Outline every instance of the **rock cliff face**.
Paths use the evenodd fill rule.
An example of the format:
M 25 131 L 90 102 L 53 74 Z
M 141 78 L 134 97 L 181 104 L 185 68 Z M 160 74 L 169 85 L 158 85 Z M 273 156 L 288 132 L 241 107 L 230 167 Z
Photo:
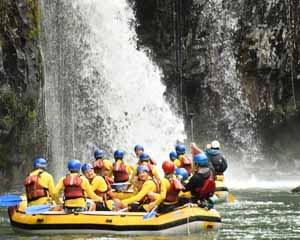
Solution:
M 242 0 L 236 1 L 222 0 L 196 0 L 192 1 L 174 0 L 156 1 L 158 0 L 138 1 L 130 0 L 136 12 L 137 23 L 136 27 L 139 37 L 139 45 L 150 49 L 153 57 L 163 69 L 165 81 L 167 85 L 167 96 L 177 92 L 178 111 L 185 116 L 187 131 L 191 131 L 191 121 L 194 126 L 193 133 L 195 140 L 199 143 L 204 143 L 212 139 L 217 138 L 221 140 L 232 155 L 241 152 L 255 153 L 260 152 L 264 154 L 264 158 L 279 163 L 288 160 L 297 164 L 300 152 L 298 147 L 300 140 L 298 134 L 300 126 L 300 115 L 299 111 L 300 91 L 300 33 L 299 29 L 300 13 L 300 2 L 293 0 L 266 0 L 258 1 Z
M 1 1 L 0 12 L 1 23 L 0 27 L 0 128 L 0 188 L 6 189 L 18 179 L 26 174 L 32 164 L 32 158 L 37 155 L 42 155 L 46 152 L 45 139 L 45 135 L 43 111 L 43 93 L 42 89 L 43 83 L 43 73 L 42 58 L 39 46 L 39 39 L 40 25 L 39 21 L 40 15 L 39 0 L 7 0 Z

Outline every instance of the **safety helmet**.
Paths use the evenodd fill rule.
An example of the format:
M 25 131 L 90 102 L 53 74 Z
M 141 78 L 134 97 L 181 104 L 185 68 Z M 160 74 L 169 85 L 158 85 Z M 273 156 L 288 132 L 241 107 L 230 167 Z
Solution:
M 211 142 L 211 148 L 214 149 L 220 149 L 220 145 L 219 141 L 215 140 Z
M 37 158 L 34 160 L 33 167 L 36 168 L 44 168 L 44 170 L 47 166 L 47 161 L 43 158 Z
M 95 159 L 102 158 L 104 158 L 104 151 L 100 149 L 97 148 L 94 153 L 94 155 Z
M 150 159 L 150 155 L 146 153 L 143 153 L 141 154 L 139 159 L 141 160 L 139 161 L 149 161 Z
M 149 172 L 149 170 L 148 166 L 144 165 L 140 165 L 137 167 L 137 171 L 138 173 L 143 171 L 148 172 Z
M 193 157 L 193 161 L 196 165 L 205 167 L 206 166 L 208 165 L 208 159 L 206 155 L 207 154 L 202 153 L 200 154 L 198 154 Z
M 175 165 L 172 161 L 168 160 L 166 161 L 164 161 L 162 165 L 162 168 L 165 174 L 170 174 L 174 173 L 175 169 Z
M 78 160 L 72 159 L 74 160 L 69 160 L 68 163 L 68 167 L 69 171 L 80 171 L 81 165 L 80 161 Z
M 186 150 L 185 146 L 181 144 L 177 144 L 175 148 L 175 149 L 178 155 L 179 154 L 184 154 Z
M 123 159 L 124 155 L 124 151 L 120 150 L 116 150 L 114 153 L 114 158 L 117 159 Z
M 186 169 L 184 168 L 176 168 L 175 173 L 176 176 L 180 178 L 180 179 L 184 181 L 185 180 L 187 179 L 189 175 Z
M 177 157 L 177 153 L 174 151 L 173 151 L 169 153 L 169 156 L 170 160 L 174 161 Z
M 144 151 L 144 147 L 141 145 L 137 144 L 136 146 L 135 144 L 134 151 L 140 150 Z
M 81 169 L 82 173 L 83 173 L 92 169 L 93 169 L 93 168 L 92 164 L 88 163 L 86 163 L 82 165 Z

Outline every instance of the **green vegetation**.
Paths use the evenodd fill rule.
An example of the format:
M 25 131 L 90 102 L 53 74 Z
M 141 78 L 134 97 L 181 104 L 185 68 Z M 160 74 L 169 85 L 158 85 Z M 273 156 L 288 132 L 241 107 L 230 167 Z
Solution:
M 40 26 L 41 12 L 39 0 L 27 0 L 28 8 L 27 17 L 30 23 L 30 28 L 27 33 L 27 38 L 30 40 L 32 40 L 38 37 L 41 31 Z
M 22 126 L 26 125 L 36 120 L 37 116 L 36 110 L 36 105 L 34 100 L 29 98 L 24 100 L 18 99 L 15 92 L 11 90 L 0 90 L 0 110 L 2 114 L 0 114 L 0 128 L 5 131 L 9 131 L 13 128 L 18 128 Z

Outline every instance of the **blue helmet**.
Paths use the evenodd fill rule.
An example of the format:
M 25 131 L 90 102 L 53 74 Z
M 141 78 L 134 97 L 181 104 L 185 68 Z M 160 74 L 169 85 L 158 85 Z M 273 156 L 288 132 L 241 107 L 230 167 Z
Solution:
M 181 144 L 177 144 L 175 148 L 175 149 L 178 155 L 179 154 L 184 154 L 186 150 L 185 146 Z
M 82 165 L 81 169 L 82 173 L 83 173 L 92 169 L 93 169 L 93 167 L 90 163 L 86 163 Z
M 139 161 L 149 161 L 150 159 L 150 155 L 146 153 L 143 153 L 141 154 L 139 159 L 141 160 Z
M 114 153 L 114 158 L 117 159 L 123 159 L 124 155 L 124 151 L 120 150 L 116 150 Z
M 69 172 L 70 171 L 80 171 L 81 165 L 80 161 L 78 160 L 72 159 L 74 160 L 69 160 L 68 165 Z
M 176 177 L 177 175 L 182 181 L 183 179 L 183 181 L 187 179 L 189 175 L 186 169 L 184 168 L 176 168 L 175 173 Z
M 100 149 L 97 148 L 94 153 L 94 155 L 95 159 L 100 158 L 104 158 L 104 151 Z
M 47 166 L 47 161 L 43 158 L 37 158 L 34 160 L 33 167 L 36 168 L 44 168 L 44 170 Z
M 144 147 L 141 145 L 137 144 L 136 146 L 135 144 L 134 151 L 140 150 L 144 151 Z
M 204 167 L 208 166 L 208 159 L 206 155 L 207 154 L 202 153 L 200 154 L 198 154 L 193 157 L 193 161 L 196 165 Z
M 144 165 L 140 165 L 137 167 L 137 171 L 138 173 L 143 171 L 148 172 L 149 172 L 149 170 L 148 166 Z
M 177 153 L 173 151 L 169 153 L 169 156 L 170 160 L 174 161 L 177 157 Z

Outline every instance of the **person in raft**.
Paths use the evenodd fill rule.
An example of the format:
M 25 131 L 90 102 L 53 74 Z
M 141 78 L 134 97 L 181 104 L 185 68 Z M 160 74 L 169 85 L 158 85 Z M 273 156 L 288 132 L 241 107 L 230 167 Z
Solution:
M 114 183 L 120 183 L 127 182 L 132 172 L 132 169 L 129 164 L 128 164 L 123 161 L 124 155 L 124 151 L 120 150 L 116 150 L 114 153 L 114 155 L 115 163 L 113 164 L 112 171 L 114 179 Z
M 192 176 L 189 180 L 187 184 L 184 185 L 185 189 L 183 191 L 185 192 L 190 191 L 192 195 L 192 199 L 191 197 L 192 202 L 197 203 L 202 207 L 207 203 L 212 204 L 210 200 L 210 197 L 212 197 L 216 189 L 216 187 L 213 173 L 211 171 L 208 166 L 208 160 L 207 156 L 203 153 L 199 153 L 201 154 L 198 154 L 193 157 L 193 161 L 195 166 L 195 171 Z
M 98 202 L 95 204 L 91 202 L 89 207 L 89 211 L 107 211 L 112 210 L 106 206 L 106 200 L 109 198 L 107 196 L 108 188 L 107 184 L 103 177 L 99 176 L 94 173 L 93 167 L 90 163 L 86 163 L 82 165 L 81 170 L 83 174 L 87 179 L 93 192 L 98 196 L 102 197 L 104 201 L 103 202 Z
M 111 177 L 112 177 L 112 164 L 109 160 L 104 158 L 104 151 L 98 148 L 96 148 L 94 152 L 95 161 L 93 163 L 94 172 L 98 175 L 99 175 L 104 176 L 102 175 L 101 175 L 101 171 L 104 166 L 104 165 L 109 168 L 109 171 L 108 176 Z
M 169 157 L 170 161 L 174 162 L 174 163 L 176 167 L 176 168 L 180 168 L 181 167 L 181 163 L 177 157 L 177 153 L 175 151 L 171 151 L 169 154 Z
M 134 196 L 131 197 L 127 199 L 121 201 L 121 207 L 119 207 L 123 209 L 128 207 L 130 211 L 137 212 L 143 212 L 148 211 L 159 205 L 160 199 L 160 188 L 158 184 L 154 181 L 152 177 L 150 177 L 150 171 L 147 165 L 139 165 L 137 168 L 138 177 L 138 181 L 135 182 L 133 188 L 134 192 Z
M 163 213 L 169 212 L 174 210 L 178 205 L 179 195 L 180 191 L 184 189 L 183 185 L 181 183 L 176 177 L 174 174 L 175 170 L 175 164 L 171 161 L 168 160 L 163 162 L 162 167 L 163 170 L 165 174 L 165 176 L 162 180 L 160 193 L 161 199 L 160 198 L 161 203 L 158 208 L 158 212 Z
M 64 200 L 64 208 L 65 212 L 70 213 L 83 211 L 87 210 L 86 196 L 95 202 L 103 202 L 103 198 L 95 194 L 90 186 L 89 181 L 85 177 L 80 175 L 81 164 L 79 160 L 69 160 L 68 165 L 69 174 L 68 174 L 60 179 L 55 189 L 56 194 L 59 195 L 62 190 L 64 190 L 63 198 Z
M 46 204 L 53 199 L 57 205 L 61 205 L 58 197 L 55 193 L 55 187 L 53 177 L 46 171 L 47 167 L 47 161 L 43 158 L 39 158 L 34 159 L 33 166 L 33 171 L 25 178 L 24 183 L 25 188 L 26 192 L 27 202 L 29 206 L 35 205 Z
M 215 173 L 216 179 L 221 180 L 225 179 L 224 178 L 224 173 L 226 170 L 228 166 L 226 158 L 224 156 L 220 150 L 220 145 L 219 141 L 215 140 L 211 142 L 210 147 L 205 148 L 205 152 L 207 156 L 209 161 L 212 165 L 214 169 Z
M 142 145 L 138 144 L 136 146 L 135 144 L 134 150 L 135 154 L 138 159 L 138 163 L 139 165 L 139 160 L 142 153 L 144 153 L 144 147 Z M 156 159 L 155 161 L 151 156 L 150 158 L 150 163 L 153 165 L 157 165 Z
M 186 150 L 185 146 L 181 144 L 177 144 L 175 148 L 177 155 L 177 157 L 180 162 L 180 166 L 181 168 L 185 168 L 188 172 L 190 176 L 191 175 L 193 171 L 193 164 L 191 159 L 186 156 L 185 155 Z
M 151 164 L 150 159 L 151 159 L 149 154 L 145 153 L 142 153 L 140 156 L 140 157 L 137 167 L 136 165 L 133 171 L 130 179 L 130 183 L 133 184 L 137 179 L 137 171 L 138 167 L 143 165 L 148 167 L 150 177 L 152 177 L 155 181 L 160 182 L 161 178 L 160 177 L 157 169 L 155 165 Z

